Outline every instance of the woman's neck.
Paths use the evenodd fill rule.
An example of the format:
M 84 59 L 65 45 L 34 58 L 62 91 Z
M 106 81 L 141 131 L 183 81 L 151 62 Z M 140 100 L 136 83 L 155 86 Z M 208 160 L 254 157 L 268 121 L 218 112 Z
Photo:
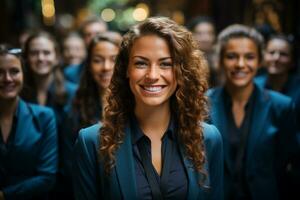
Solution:
M 169 123 L 171 116 L 170 106 L 167 104 L 155 108 L 151 107 L 143 108 L 136 107 L 135 110 L 135 114 L 138 121 L 140 127 L 144 133 L 146 135 L 151 139 L 158 139 L 160 140 L 164 134 L 169 124 Z
M 271 86 L 271 89 L 277 91 L 281 91 L 288 80 L 288 78 L 289 74 L 287 73 L 283 73 L 285 74 L 278 74 L 272 75 L 268 75 L 268 80 L 267 84 Z
M 15 99 L 9 100 L 0 100 L 0 119 L 8 118 L 9 116 L 9 118 L 13 116 L 17 107 L 19 99 L 17 96 Z
M 37 92 L 49 91 L 48 90 L 53 80 L 53 78 L 54 78 L 52 73 L 49 74 L 44 76 L 35 76 L 34 78 L 37 90 Z
M 227 85 L 225 86 L 227 91 L 229 94 L 232 100 L 233 104 L 238 103 L 236 104 L 241 104 L 245 105 L 248 101 L 254 89 L 254 85 L 253 83 L 247 86 L 242 88 L 233 87 L 229 85 Z

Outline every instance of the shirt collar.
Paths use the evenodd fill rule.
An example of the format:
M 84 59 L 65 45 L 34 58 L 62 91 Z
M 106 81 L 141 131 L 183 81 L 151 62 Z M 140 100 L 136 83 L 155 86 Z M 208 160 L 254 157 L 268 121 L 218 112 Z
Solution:
M 133 145 L 137 143 L 139 140 L 145 136 L 143 132 L 139 126 L 138 122 L 135 116 L 133 114 L 130 119 L 130 124 L 132 136 L 132 143 Z M 171 118 L 167 129 L 163 137 L 164 138 L 167 134 L 171 139 L 175 139 L 176 138 L 175 131 L 175 124 L 174 117 L 171 116 Z
M 229 94 L 225 88 L 224 88 L 223 92 L 223 96 L 226 108 L 231 108 L 232 104 L 232 100 Z M 254 101 L 255 97 L 257 93 L 257 89 L 258 90 L 256 85 L 254 83 L 254 88 L 247 103 L 246 104 L 245 109 L 246 109 L 250 106 L 248 105 L 252 105 Z

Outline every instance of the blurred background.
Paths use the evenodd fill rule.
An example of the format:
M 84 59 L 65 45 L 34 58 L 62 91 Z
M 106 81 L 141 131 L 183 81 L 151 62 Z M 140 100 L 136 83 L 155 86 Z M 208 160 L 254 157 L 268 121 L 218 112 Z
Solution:
M 215 21 L 217 32 L 229 25 L 235 23 L 240 23 L 257 27 L 263 32 L 268 32 L 272 31 L 281 32 L 289 35 L 297 45 L 295 45 L 299 49 L 300 27 L 300 1 L 296 0 L 194 0 L 1 0 L 0 7 L 0 42 L 7 42 L 18 45 L 20 35 L 28 30 L 41 29 L 45 29 L 53 33 L 58 37 L 61 37 L 72 30 L 77 29 L 83 20 L 88 16 L 95 15 L 99 16 L 108 23 L 110 29 L 118 31 L 122 33 L 126 32 L 131 25 L 150 16 L 162 15 L 167 16 L 184 25 L 192 18 L 199 15 L 206 15 L 211 17 Z M 297 48 L 295 52 L 300 52 Z

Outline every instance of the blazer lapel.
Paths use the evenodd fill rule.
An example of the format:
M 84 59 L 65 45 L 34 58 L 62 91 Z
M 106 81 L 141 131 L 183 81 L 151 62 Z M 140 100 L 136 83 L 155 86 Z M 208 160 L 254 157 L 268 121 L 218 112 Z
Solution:
M 131 132 L 128 124 L 125 129 L 125 136 L 123 144 L 121 144 L 119 149 L 117 150 L 116 157 L 116 171 L 120 186 L 121 191 L 124 199 L 132 200 L 133 199 L 137 199 L 136 181 L 135 180 L 136 174 L 135 176 L 134 162 L 132 150 L 131 136 Z
M 186 157 L 184 153 L 184 151 L 183 147 L 180 147 L 180 152 L 184 162 L 184 166 L 186 170 L 188 177 L 188 194 L 187 199 L 190 200 L 198 199 L 199 191 L 198 188 L 199 188 L 198 179 L 197 181 L 198 174 L 194 169 L 192 162 L 188 159 Z
M 211 115 L 212 123 L 217 127 L 221 134 L 222 135 L 223 143 L 224 156 L 225 164 L 230 172 L 233 169 L 232 164 L 230 160 L 229 153 L 229 146 L 227 128 L 227 124 L 228 124 L 227 120 L 228 116 L 226 115 L 224 102 L 225 102 L 223 94 L 224 90 L 224 88 L 220 88 L 222 89 L 217 89 L 216 94 L 211 97 L 212 105 L 211 111 Z
M 21 99 L 19 99 L 18 107 L 17 108 L 16 112 L 17 118 L 17 122 L 15 135 L 14 140 L 15 145 L 24 144 L 28 143 L 27 142 L 28 134 L 30 134 L 31 127 L 29 127 L 32 123 L 32 117 L 30 112 L 25 102 Z M 28 133 L 24 134 L 24 131 Z
M 252 158 L 251 157 L 252 153 L 260 135 L 263 133 L 263 129 L 266 122 L 266 118 L 267 118 L 270 107 L 270 101 L 268 101 L 268 95 L 264 93 L 264 89 L 257 87 L 256 88 L 257 91 L 254 104 L 254 108 L 251 121 L 251 125 L 249 134 L 248 138 L 247 151 L 247 161 Z

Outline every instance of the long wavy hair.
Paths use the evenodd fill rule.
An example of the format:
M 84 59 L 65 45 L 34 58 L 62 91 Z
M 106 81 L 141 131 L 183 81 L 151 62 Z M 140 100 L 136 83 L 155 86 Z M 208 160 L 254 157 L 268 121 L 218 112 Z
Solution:
M 178 123 L 178 127 L 177 131 L 179 140 L 184 147 L 187 158 L 192 161 L 196 170 L 200 172 L 204 171 L 205 155 L 203 128 L 201 124 L 207 116 L 207 99 L 204 94 L 207 89 L 207 74 L 208 70 L 204 57 L 197 46 L 197 42 L 193 38 L 192 34 L 183 27 L 178 25 L 173 21 L 164 17 L 152 17 L 131 28 L 128 33 L 124 36 L 119 53 L 116 60 L 115 70 L 109 88 L 107 99 L 108 103 L 104 110 L 103 126 L 100 130 L 101 134 L 100 140 L 101 144 L 99 151 L 99 156 L 104 162 L 106 172 L 108 172 L 115 166 L 115 155 L 116 151 L 123 141 L 125 133 L 124 132 L 125 124 L 129 122 L 129 116 L 133 112 L 135 104 L 134 96 L 130 89 L 129 82 L 126 74 L 129 61 L 129 55 L 132 47 L 136 39 L 148 35 L 156 35 L 166 40 L 170 49 L 175 68 L 175 73 L 178 84 L 176 91 L 171 97 L 171 109 L 175 116 Z
M 119 48 L 121 43 L 122 38 L 120 34 L 116 32 L 105 32 L 107 33 L 102 33 L 96 36 L 91 42 L 88 48 L 88 54 L 85 63 L 80 81 L 79 87 L 76 93 L 76 95 L 73 101 L 73 111 L 80 113 L 80 127 L 87 126 L 93 124 L 102 119 L 102 102 L 99 102 L 99 99 L 103 99 L 99 95 L 104 95 L 106 88 L 99 88 L 98 84 L 94 79 L 92 75 L 91 68 L 91 63 L 93 55 L 93 50 L 98 43 L 103 42 L 108 42 L 114 45 Z M 95 119 L 95 115 L 99 117 L 99 119 Z
M 26 41 L 24 47 L 23 59 L 25 64 L 25 69 L 24 74 L 26 78 L 26 87 L 24 87 L 22 92 L 21 95 L 24 99 L 30 102 L 34 102 L 36 100 L 37 94 L 37 83 L 35 83 L 35 79 L 34 78 L 35 74 L 31 68 L 29 64 L 28 59 L 32 41 L 37 38 L 45 38 L 49 40 L 49 41 L 53 43 L 56 56 L 58 60 L 58 64 L 54 67 L 52 71 L 54 79 L 53 81 L 54 85 L 54 98 L 55 104 L 60 105 L 64 105 L 66 102 L 68 97 L 67 96 L 67 92 L 64 84 L 65 80 L 61 70 L 60 61 L 60 52 L 58 44 L 55 39 L 50 33 L 43 31 L 39 31 L 30 35 L 29 37 Z

